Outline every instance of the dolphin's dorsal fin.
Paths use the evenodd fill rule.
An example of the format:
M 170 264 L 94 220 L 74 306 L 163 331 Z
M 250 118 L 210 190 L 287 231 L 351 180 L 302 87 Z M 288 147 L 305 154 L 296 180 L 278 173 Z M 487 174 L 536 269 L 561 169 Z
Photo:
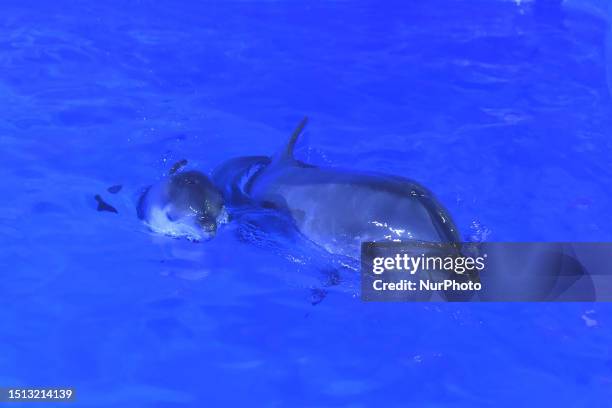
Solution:
M 299 137 L 302 133 L 308 121 L 308 117 L 304 117 L 298 125 L 292 134 L 286 146 L 280 153 L 276 158 L 276 161 L 283 160 L 293 160 L 293 155 L 295 146 L 297 141 Z

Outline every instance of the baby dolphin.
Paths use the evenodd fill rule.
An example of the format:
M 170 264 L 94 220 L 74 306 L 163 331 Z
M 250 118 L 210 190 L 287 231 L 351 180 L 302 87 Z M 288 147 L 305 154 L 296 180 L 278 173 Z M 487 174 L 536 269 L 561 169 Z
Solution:
M 414 240 L 455 243 L 460 241 L 457 229 L 448 212 L 426 188 L 411 180 L 401 177 L 378 173 L 352 171 L 327 167 L 319 167 L 298 161 L 293 156 L 294 147 L 307 122 L 305 117 L 293 133 L 284 149 L 273 158 L 262 156 L 239 157 L 227 161 L 214 170 L 212 177 L 215 184 L 221 191 L 227 204 L 234 206 L 253 204 L 263 207 L 277 209 L 290 215 L 299 231 L 309 239 L 332 253 L 358 257 L 361 242 L 376 241 L 397 241 Z
M 186 163 L 186 159 L 174 164 L 168 176 L 145 190 L 140 198 L 137 209 L 139 218 L 145 221 L 150 228 L 155 232 L 178 237 L 185 237 L 194 241 L 206 240 L 211 238 L 215 235 L 218 225 L 226 223 L 228 219 L 221 194 L 206 175 L 197 171 L 190 171 L 178 172 Z

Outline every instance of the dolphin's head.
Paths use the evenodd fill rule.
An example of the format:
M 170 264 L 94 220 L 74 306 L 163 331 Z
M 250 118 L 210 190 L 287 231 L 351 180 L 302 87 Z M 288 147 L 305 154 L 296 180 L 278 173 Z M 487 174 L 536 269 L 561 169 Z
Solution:
M 227 222 L 228 217 L 226 212 L 222 195 L 205 174 L 197 171 L 186 171 L 174 174 L 148 189 L 144 194 L 139 205 L 139 216 L 144 219 L 153 231 L 173 236 L 183 236 L 196 241 L 205 240 L 214 237 L 219 225 Z
M 172 205 L 167 215 L 170 220 L 176 220 L 188 218 L 192 218 L 193 222 L 198 225 L 208 234 L 215 235 L 218 226 L 218 222 L 223 222 L 219 218 L 223 216 L 224 208 L 223 197 L 207 176 L 200 172 L 196 171 L 189 171 L 176 174 L 171 177 L 168 186 L 168 196 Z

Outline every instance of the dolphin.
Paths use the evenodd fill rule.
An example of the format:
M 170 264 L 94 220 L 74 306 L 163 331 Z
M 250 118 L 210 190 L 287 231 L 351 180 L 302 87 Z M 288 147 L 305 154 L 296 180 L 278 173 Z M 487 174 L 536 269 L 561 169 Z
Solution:
M 137 214 L 149 227 L 154 232 L 177 237 L 185 237 L 193 241 L 207 240 L 215 236 L 218 226 L 228 222 L 228 216 L 224 204 L 222 195 L 206 175 L 198 171 L 178 171 L 187 163 L 186 159 L 176 163 L 171 169 L 168 176 L 144 190 L 140 197 L 137 207 Z
M 361 242 L 416 240 L 443 243 L 458 243 L 460 238 L 457 228 L 448 212 L 429 190 L 416 182 L 406 178 L 380 173 L 355 171 L 329 167 L 319 167 L 294 159 L 294 148 L 309 119 L 304 118 L 295 130 L 284 148 L 273 157 L 253 156 L 233 158 L 221 164 L 212 173 L 213 182 L 221 192 L 226 203 L 231 206 L 255 205 L 266 208 L 272 208 L 289 215 L 299 232 L 312 241 L 332 253 L 358 258 Z

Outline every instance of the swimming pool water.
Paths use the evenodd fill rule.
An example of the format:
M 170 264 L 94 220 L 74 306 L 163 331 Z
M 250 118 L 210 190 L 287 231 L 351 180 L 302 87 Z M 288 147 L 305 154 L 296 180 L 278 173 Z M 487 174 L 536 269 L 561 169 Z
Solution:
M 135 206 L 141 189 L 162 177 L 176 160 L 188 158 L 190 167 L 208 172 L 219 162 L 237 155 L 272 154 L 282 146 L 303 114 L 312 120 L 296 154 L 310 163 L 385 172 L 413 178 L 431 189 L 448 208 L 465 238 L 505 241 L 610 241 L 612 109 L 607 81 L 606 20 L 556 2 L 439 1 L 382 4 L 371 2 L 199 2 L 141 1 L 73 2 L 61 0 L 52 3 L 3 1 L 0 28 L 0 143 L 1 147 L 0 264 L 4 273 L 0 303 L 0 386 L 74 385 L 80 407 L 293 406 L 484 407 L 523 406 L 605 407 L 612 398 L 611 308 L 605 304 L 366 304 L 359 301 L 358 276 L 348 274 L 314 307 L 311 288 L 319 288 L 336 260 L 296 239 L 231 225 L 210 242 L 198 244 L 152 235 L 136 217 Z M 96 212 L 95 193 L 117 208 L 118 214 Z M 123 184 L 120 193 L 108 194 L 106 187 Z

